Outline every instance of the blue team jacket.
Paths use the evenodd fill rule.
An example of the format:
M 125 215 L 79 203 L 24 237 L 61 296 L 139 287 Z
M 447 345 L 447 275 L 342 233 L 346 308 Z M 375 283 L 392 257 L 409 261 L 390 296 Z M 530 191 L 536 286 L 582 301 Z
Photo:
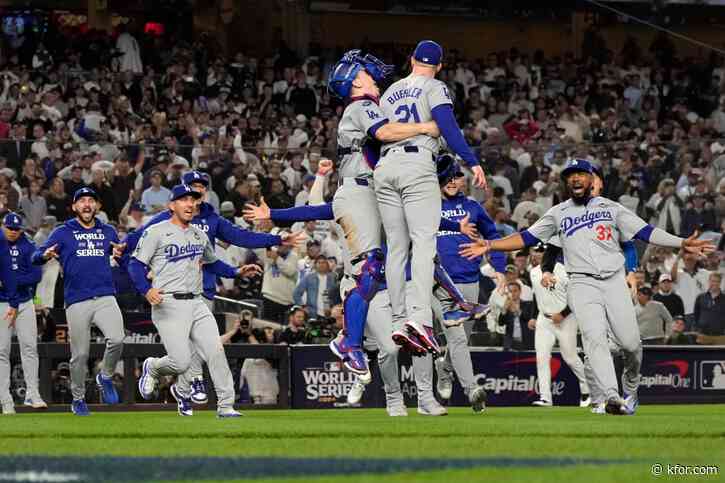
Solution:
M 118 236 L 114 228 L 96 219 L 93 227 L 89 229 L 83 227 L 77 220 L 73 219 L 56 228 L 50 235 L 47 241 L 36 250 L 32 257 L 32 263 L 38 265 L 44 264 L 43 253 L 50 247 L 57 244 L 60 263 L 63 269 L 65 303 L 66 307 L 78 302 L 97 297 L 115 295 L 115 291 L 110 261 L 113 250 L 110 242 L 119 243 Z
M 456 231 L 440 230 L 437 236 L 437 250 L 442 265 L 455 283 L 469 283 L 478 282 L 482 256 L 473 260 L 469 260 L 459 255 L 460 245 L 464 243 L 469 243 L 473 240 Z M 462 194 L 449 198 L 443 197 L 441 217 L 457 223 L 467 215 L 470 217 L 469 221 L 474 224 L 481 235 L 484 239 L 491 240 L 500 238 L 493 221 L 480 204 Z M 500 252 L 490 252 L 491 264 L 497 272 L 504 273 L 506 264 L 506 256 Z
M 24 303 L 34 298 L 36 286 L 40 281 L 42 277 L 42 271 L 40 267 L 32 264 L 31 259 L 36 249 L 35 245 L 27 235 L 23 234 L 15 243 L 7 241 L 12 262 L 12 268 L 16 275 L 18 303 Z M 0 288 L 0 302 L 8 302 L 8 294 L 4 286 Z
M 254 232 L 241 228 L 215 213 L 213 208 L 209 203 L 203 202 L 200 207 L 199 213 L 192 220 L 191 224 L 205 232 L 214 247 L 217 238 L 229 244 L 246 248 L 264 248 L 282 244 L 280 236 Z M 130 257 L 138 244 L 144 229 L 171 218 L 171 213 L 168 209 L 151 218 L 142 228 L 130 233 L 125 240 L 126 246 L 121 264 L 127 267 Z M 216 275 L 213 268 L 207 264 L 203 268 L 203 296 L 212 300 L 216 292 Z
M 2 286 L 1 290 L 5 297 L 2 301 L 7 301 L 10 306 L 18 309 L 19 303 L 17 288 L 17 275 L 13 268 L 13 261 L 11 256 L 8 242 L 1 229 L 0 231 L 0 282 Z

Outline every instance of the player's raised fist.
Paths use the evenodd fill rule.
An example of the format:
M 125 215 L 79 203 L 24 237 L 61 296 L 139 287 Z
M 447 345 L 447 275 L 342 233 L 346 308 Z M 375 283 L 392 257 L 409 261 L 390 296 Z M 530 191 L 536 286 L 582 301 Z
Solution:
M 550 272 L 544 272 L 542 275 L 541 285 L 545 288 L 549 289 L 553 289 L 556 285 L 557 281 L 556 277 Z
M 271 211 L 269 207 L 265 202 L 264 197 L 260 197 L 260 201 L 258 206 L 247 202 L 243 211 L 243 218 L 247 221 L 254 222 L 258 221 L 267 220 L 271 218 Z
M 46 250 L 43 255 L 43 258 L 47 261 L 58 257 L 58 251 L 57 253 L 58 245 L 56 244 L 46 249 Z
M 334 169 L 334 165 L 332 160 L 328 159 L 321 159 L 318 164 L 318 168 L 317 173 L 318 176 L 326 176 L 331 173 Z
M 303 241 L 305 241 L 307 237 L 304 232 L 298 231 L 298 232 L 287 234 L 281 234 L 282 241 L 282 245 L 291 247 L 295 248 L 301 245 Z

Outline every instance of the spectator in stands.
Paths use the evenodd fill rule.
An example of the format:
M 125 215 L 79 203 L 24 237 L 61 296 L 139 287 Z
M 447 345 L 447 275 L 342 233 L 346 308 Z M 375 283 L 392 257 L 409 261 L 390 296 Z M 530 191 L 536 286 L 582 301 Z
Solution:
M 494 211 L 494 221 L 496 228 L 498 234 L 503 238 L 512 234 L 516 231 L 508 222 L 508 214 L 503 208 L 499 208 Z
M 47 215 L 47 206 L 45 198 L 41 195 L 42 181 L 38 179 L 32 179 L 29 185 L 27 195 L 21 198 L 19 204 L 25 219 L 25 227 L 35 232 L 40 225 L 42 218 Z
M 653 295 L 652 299 L 663 304 L 671 315 L 680 315 L 684 314 L 684 305 L 681 297 L 674 292 L 673 287 L 672 278 L 670 273 L 662 273 L 658 280 L 658 291 Z
M 719 273 L 711 273 L 708 278 L 708 290 L 697 297 L 694 306 L 694 310 L 695 326 L 698 332 L 707 336 L 725 336 L 725 298 L 722 293 L 721 289 L 722 277 Z
M 151 172 L 150 179 L 151 186 L 143 192 L 141 199 L 141 203 L 148 212 L 154 214 L 159 212 L 165 209 L 171 197 L 171 191 L 162 185 L 163 173 L 162 171 L 157 169 Z
M 691 198 L 692 206 L 685 211 L 682 217 L 680 233 L 682 237 L 688 237 L 697 230 L 698 232 L 709 231 L 713 231 L 717 229 L 715 213 L 712 203 L 707 202 L 703 193 L 695 193 Z
M 304 308 L 297 306 L 293 306 L 287 315 L 286 322 L 286 326 L 281 333 L 278 342 L 290 345 L 302 344 L 306 342 L 306 328 L 307 314 Z
M 511 221 L 515 222 L 517 230 L 521 230 L 529 227 L 529 223 L 527 217 L 530 213 L 534 213 L 540 217 L 544 214 L 545 211 L 541 205 L 536 202 L 537 194 L 536 190 L 532 187 L 522 192 L 521 201 L 517 204 L 511 217 Z
M 680 296 L 683 302 L 685 319 L 688 330 L 692 330 L 695 326 L 696 322 L 696 318 L 694 314 L 695 301 L 699 294 L 705 292 L 708 286 L 708 282 L 709 272 L 699 267 L 697 256 L 689 253 L 684 253 L 681 251 L 674 263 L 670 274 L 674 285 L 674 290 L 676 294 Z M 680 260 L 682 261 L 684 267 L 680 268 Z
M 680 315 L 675 315 L 673 318 L 672 331 L 665 339 L 665 344 L 672 345 L 689 345 L 695 343 L 695 338 L 691 335 L 685 333 L 685 325 L 684 316 Z
M 329 316 L 331 307 L 339 302 L 339 288 L 335 275 L 331 273 L 328 260 L 323 257 L 318 257 L 315 262 L 315 267 L 314 271 L 301 278 L 293 294 L 294 303 L 298 305 L 302 305 L 303 294 L 306 300 L 305 309 L 310 317 L 325 317 Z
M 681 227 L 682 214 L 681 211 L 683 204 L 680 199 L 675 194 L 675 184 L 673 180 L 668 178 L 661 181 L 656 192 L 647 202 L 646 207 L 649 211 L 650 215 L 650 223 L 654 226 L 666 230 L 671 233 L 678 233 Z
M 47 214 L 53 216 L 60 221 L 64 221 L 71 216 L 72 197 L 66 193 L 62 178 L 56 177 L 51 180 L 49 190 L 45 197 L 47 205 Z
M 520 282 L 508 282 L 507 287 L 509 291 L 504 304 L 501 314 L 499 315 L 498 324 L 505 327 L 504 346 L 504 350 L 520 349 L 523 350 L 530 350 L 534 348 L 534 327 L 536 316 L 536 308 L 533 302 L 523 301 L 521 297 L 521 286 Z
M 673 319 L 667 308 L 663 304 L 652 299 L 653 293 L 651 287 L 645 285 L 638 288 L 637 302 L 635 310 L 642 339 L 662 339 L 670 332 Z
M 296 254 L 287 247 L 281 246 L 262 250 L 256 252 L 264 264 L 264 272 L 261 292 L 263 301 L 263 310 L 264 318 L 281 323 L 285 322 L 286 313 L 293 304 L 293 293 L 296 286 L 298 276 L 297 265 L 298 259 Z

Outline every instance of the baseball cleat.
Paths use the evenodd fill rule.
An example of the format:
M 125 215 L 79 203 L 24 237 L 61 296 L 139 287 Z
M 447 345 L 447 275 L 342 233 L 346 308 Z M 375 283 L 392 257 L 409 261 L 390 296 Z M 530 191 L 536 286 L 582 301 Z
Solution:
M 47 409 L 48 407 L 47 403 L 39 396 L 32 396 L 26 395 L 23 405 L 28 407 L 32 407 L 34 409 Z
M 173 384 L 170 389 L 171 394 L 173 398 L 177 401 L 177 406 L 178 414 L 182 416 L 193 416 L 193 411 L 190 397 L 186 397 L 180 393 L 176 384 Z
M 480 413 L 485 411 L 486 405 L 487 394 L 485 390 L 482 386 L 478 386 L 469 392 L 469 401 L 474 412 L 475 413 Z
M 393 331 L 392 337 L 393 341 L 399 346 L 414 356 L 423 356 L 427 354 L 427 349 L 418 341 L 416 337 L 411 337 L 406 331 L 400 330 Z
M 343 361 L 343 365 L 350 371 L 367 381 L 371 380 L 371 375 L 369 369 L 367 357 L 362 349 L 358 347 L 354 347 L 349 344 L 346 337 L 341 333 L 329 343 L 329 347 L 334 354 Z
M 119 401 L 119 397 L 117 392 L 114 386 L 112 378 L 102 375 L 100 372 L 96 377 L 96 384 L 97 384 L 101 400 L 101 402 L 108 404 L 117 404 Z
M 405 405 L 403 396 L 400 390 L 392 393 L 386 393 L 386 411 L 389 417 L 404 417 L 408 416 L 407 409 Z
M 350 405 L 355 405 L 359 404 L 361 400 L 365 390 L 366 384 L 358 379 L 353 384 L 347 395 L 347 403 Z
M 74 415 L 81 416 L 89 416 L 90 412 L 85 401 L 86 400 L 73 400 L 71 406 L 71 410 Z
M 143 399 L 148 400 L 152 398 L 157 382 L 156 378 L 152 376 L 150 372 L 151 368 L 150 365 L 153 358 L 149 357 L 150 358 L 145 359 L 142 368 L 142 374 L 138 382 L 138 386 L 139 392 Z
M 423 346 L 429 353 L 436 357 L 442 352 L 435 338 L 432 327 L 421 325 L 414 321 L 407 321 L 404 325 L 404 329 L 411 338 L 417 338 L 419 345 Z
M 452 394 L 453 384 L 451 373 L 447 370 L 444 357 L 440 357 L 435 360 L 435 366 L 438 379 L 437 380 L 436 389 L 442 400 L 449 400 Z
M 594 414 L 602 415 L 606 414 L 605 408 L 605 404 L 603 403 L 593 403 L 591 407 L 591 413 Z
M 440 405 L 437 401 L 433 400 L 425 402 L 419 401 L 418 409 L 417 410 L 418 414 L 428 416 L 444 416 L 448 414 L 446 408 Z
M 193 403 L 199 405 L 207 404 L 208 400 L 208 396 L 203 378 L 197 377 L 192 380 L 191 385 L 191 391 L 190 398 Z
M 484 304 L 464 302 L 465 303 L 459 304 L 459 305 L 463 311 L 467 313 L 469 318 L 477 320 L 482 318 L 486 316 L 490 311 L 490 307 L 488 304 Z
M 639 403 L 637 395 L 632 394 L 625 397 L 625 406 L 627 410 L 627 415 L 635 415 Z
M 591 405 L 591 398 L 589 394 L 582 394 L 580 398 L 580 402 L 579 406 L 583 408 L 588 407 Z
M 539 399 L 539 400 L 533 402 L 532 404 L 533 406 L 544 407 L 549 407 L 553 406 L 553 402 L 542 399 Z
M 217 414 L 217 418 L 221 419 L 228 418 L 238 418 L 243 416 L 243 414 L 237 411 L 232 408 L 225 408 L 223 409 L 218 409 Z
M 456 310 L 445 313 L 443 317 L 443 324 L 447 327 L 453 327 L 458 326 L 462 324 L 471 318 L 469 313 L 461 310 Z
M 608 399 L 605 406 L 605 413 L 613 415 L 628 415 L 629 413 L 622 398 L 618 396 L 613 396 Z
M 14 409 L 14 405 L 11 401 L 6 403 L 2 403 L 2 414 L 5 415 L 11 415 L 16 414 L 15 407 Z

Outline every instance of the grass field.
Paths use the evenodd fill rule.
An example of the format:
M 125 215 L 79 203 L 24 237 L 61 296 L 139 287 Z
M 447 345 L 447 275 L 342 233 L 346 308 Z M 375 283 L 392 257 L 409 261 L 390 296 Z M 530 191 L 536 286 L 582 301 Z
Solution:
M 23 414 L 0 417 L 0 481 L 104 481 L 248 481 L 249 477 L 266 481 L 339 482 L 342 474 L 347 482 L 461 482 L 478 481 L 499 482 L 626 482 L 668 480 L 725 481 L 725 405 L 691 405 L 683 406 L 641 406 L 635 417 L 592 416 L 586 408 L 489 408 L 485 414 L 475 415 L 467 409 L 455 408 L 448 417 L 422 417 L 411 411 L 408 418 L 388 418 L 383 410 L 247 411 L 244 418 L 218 421 L 211 411 L 197 411 L 193 418 L 183 418 L 173 413 L 96 413 L 84 419 L 67 414 Z M 718 476 L 667 476 L 667 464 L 719 466 Z M 21 470 L 48 471 L 47 479 L 21 480 Z M 662 463 L 665 476 L 652 476 L 652 465 Z M 118 457 L 140 457 L 144 459 L 124 459 Z

